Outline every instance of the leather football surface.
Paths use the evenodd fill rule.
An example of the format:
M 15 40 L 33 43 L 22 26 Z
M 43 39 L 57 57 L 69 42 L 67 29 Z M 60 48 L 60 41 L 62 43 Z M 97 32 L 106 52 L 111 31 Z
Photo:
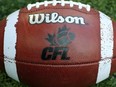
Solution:
M 93 84 L 99 83 L 107 78 L 115 72 L 116 72 L 116 39 L 115 41 L 116 35 L 116 22 L 112 21 L 112 19 L 100 11 L 94 9 L 89 6 L 78 2 L 68 1 L 62 1 L 64 0 L 58 1 L 54 0 L 52 1 L 38 2 L 34 4 L 30 4 L 26 7 L 18 10 L 14 12 L 0 22 L 0 42 L 1 40 L 0 47 L 0 69 L 5 71 L 8 76 L 16 80 L 16 81 L 24 83 L 32 87 L 39 87 L 37 86 L 46 87 L 87 87 Z

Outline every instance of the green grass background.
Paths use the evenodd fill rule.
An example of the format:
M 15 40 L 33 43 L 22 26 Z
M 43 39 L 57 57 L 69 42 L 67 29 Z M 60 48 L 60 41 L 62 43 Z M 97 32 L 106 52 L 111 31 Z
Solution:
M 103 12 L 109 16 L 114 20 L 116 20 L 116 0 L 73 0 L 75 1 L 79 2 L 77 1 L 87 4 L 89 4 L 94 8 Z M 43 0 L 0 0 L 0 20 L 1 20 L 6 17 L 11 13 L 12 13 L 12 12 L 24 7 L 29 3 L 35 3 L 37 1 L 45 1 Z M 29 87 L 25 85 L 17 82 L 7 76 L 5 73 L 0 71 L 0 87 Z M 92 86 L 93 87 L 116 87 L 116 76 L 115 74 L 106 80 L 96 85 Z

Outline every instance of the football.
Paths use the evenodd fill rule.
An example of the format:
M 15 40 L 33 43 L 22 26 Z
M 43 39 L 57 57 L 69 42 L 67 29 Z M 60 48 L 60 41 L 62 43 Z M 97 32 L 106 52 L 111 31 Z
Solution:
M 88 87 L 91 85 L 96 84 L 106 79 L 111 75 L 116 72 L 116 22 L 106 15 L 100 11 L 94 9 L 89 5 L 83 4 L 79 2 L 67 1 L 62 0 L 60 1 L 55 0 L 51 1 L 38 2 L 34 4 L 28 4 L 27 7 L 19 9 L 11 14 L 0 22 L 0 70 L 3 70 L 10 77 L 19 82 L 26 84 L 30 87 Z

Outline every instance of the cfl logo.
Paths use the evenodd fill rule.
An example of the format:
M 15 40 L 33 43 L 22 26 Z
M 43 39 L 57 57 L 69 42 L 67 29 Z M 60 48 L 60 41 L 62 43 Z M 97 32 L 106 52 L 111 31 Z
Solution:
M 67 57 L 68 49 L 67 47 L 47 47 L 43 49 L 42 54 L 41 56 L 42 60 L 55 60 L 59 57 L 58 56 L 62 59 L 60 60 L 69 60 L 70 58 L 71 57 Z

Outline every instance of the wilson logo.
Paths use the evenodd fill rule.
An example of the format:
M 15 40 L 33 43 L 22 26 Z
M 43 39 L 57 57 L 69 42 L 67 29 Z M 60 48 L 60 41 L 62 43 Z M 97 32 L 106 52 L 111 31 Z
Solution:
M 45 39 L 50 43 L 50 46 L 43 49 L 41 58 L 43 59 L 41 60 L 55 60 L 60 57 L 62 61 L 63 60 L 68 60 L 71 58 L 69 57 L 68 56 L 68 52 L 69 50 L 68 45 L 73 41 L 75 37 L 74 33 L 68 31 L 70 30 L 65 26 L 61 27 L 63 28 L 59 28 L 58 32 L 55 34 L 48 34 L 48 38 Z
M 83 17 L 78 16 L 72 17 L 74 16 L 68 16 L 64 17 L 55 12 L 54 13 L 48 14 L 40 13 L 42 14 L 33 14 L 29 15 L 29 23 L 32 24 L 40 24 L 44 22 L 45 23 L 64 23 L 64 22 L 68 23 L 72 24 L 70 23 L 80 24 L 84 25 L 85 23 L 85 21 Z

